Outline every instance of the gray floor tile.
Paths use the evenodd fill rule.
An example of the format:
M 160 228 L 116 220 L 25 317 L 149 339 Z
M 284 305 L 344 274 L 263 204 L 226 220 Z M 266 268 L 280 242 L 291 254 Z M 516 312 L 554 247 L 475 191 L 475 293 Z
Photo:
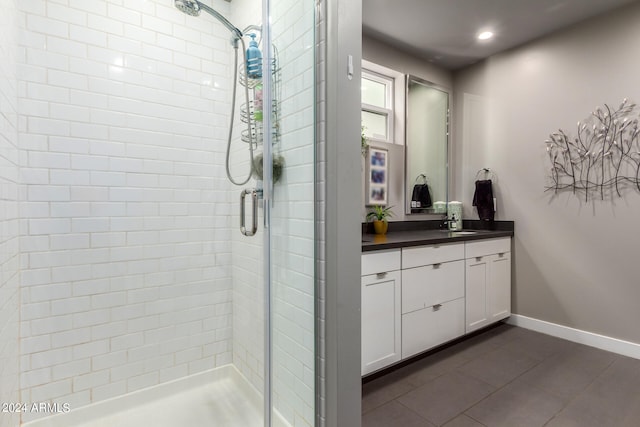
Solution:
M 514 381 L 466 411 L 465 414 L 487 426 L 498 427 L 529 427 L 542 426 L 561 410 L 564 404 L 561 399 L 543 391 L 531 387 L 524 382 Z
M 640 413 L 638 409 L 640 405 L 640 360 L 632 359 L 620 356 L 588 387 L 581 393 L 560 413 L 550 422 L 548 426 L 580 426 L 589 427 L 593 426 L 603 427 L 636 426 L 640 425 Z
M 539 360 L 543 360 L 554 355 L 567 351 L 568 351 L 578 345 L 575 343 L 558 338 L 531 331 L 527 331 L 527 333 L 505 345 L 506 348 L 508 348 L 524 352 L 529 356 Z
M 433 425 L 410 409 L 395 401 L 392 401 L 377 408 L 363 415 L 362 420 L 362 427 L 433 427 Z
M 618 356 L 614 362 L 597 378 L 592 387 L 602 391 L 602 392 L 614 394 L 621 398 L 626 396 L 635 395 L 640 395 L 640 360 L 622 356 Z
M 450 420 L 494 391 L 495 387 L 476 379 L 457 372 L 452 372 L 441 376 L 430 382 L 400 397 L 398 401 L 416 412 L 436 425 L 441 425 Z
M 481 334 L 464 341 L 448 349 L 451 355 L 455 355 L 459 358 L 469 360 L 483 355 L 505 345 L 504 341 L 498 338 L 492 337 L 487 338 L 484 334 Z M 510 342 L 517 341 L 518 340 L 514 340 Z
M 520 379 L 531 385 L 561 397 L 565 402 L 569 401 L 588 386 L 618 358 L 615 354 L 586 346 L 580 345 L 565 352 L 553 356 L 543 361 L 537 366 L 524 374 Z
M 506 324 L 507 323 L 502 323 L 497 326 L 484 332 L 482 334 L 485 339 L 490 339 L 502 344 L 505 344 L 519 338 L 525 337 L 530 334 L 532 331 L 522 328 Z
M 501 387 L 510 382 L 517 377 L 536 366 L 540 361 L 529 356 L 523 352 L 502 347 L 475 359 L 458 368 L 459 371 L 472 376 L 496 387 Z
M 581 395 L 558 414 L 546 425 L 550 427 L 620 427 L 624 425 L 625 420 L 629 420 L 629 415 L 633 414 L 634 408 L 612 402 L 605 396 L 601 396 L 594 393 L 587 393 Z M 636 427 L 640 424 L 640 420 L 635 419 L 635 424 L 627 424 Z
M 362 413 L 365 413 L 390 401 L 416 388 L 413 384 L 405 379 L 406 375 L 404 371 L 395 371 L 382 377 L 369 382 L 363 385 L 362 392 Z
M 443 427 L 485 427 L 485 425 L 463 414 L 462 414 L 443 425 Z
M 640 427 L 640 361 L 509 325 L 501 325 L 462 342 L 439 351 L 363 386 L 363 426 L 399 426 L 444 425 L 448 427 L 538 426 L 565 427 Z
M 417 361 L 403 368 L 407 380 L 417 388 L 436 378 L 457 368 L 468 362 L 470 358 L 459 355 L 456 351 L 450 351 L 450 349 L 445 349 L 423 359 Z

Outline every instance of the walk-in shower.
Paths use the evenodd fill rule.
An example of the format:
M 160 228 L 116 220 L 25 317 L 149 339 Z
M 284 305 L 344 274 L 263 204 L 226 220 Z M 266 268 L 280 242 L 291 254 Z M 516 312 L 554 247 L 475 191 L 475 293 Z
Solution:
M 19 7 L 20 1 L 1 1 L 0 50 L 5 60 L 0 68 L 0 104 L 9 114 L 0 114 L 0 178 L 5 197 L 0 212 L 0 227 L 11 233 L 0 236 L 2 272 L 0 318 L 10 320 L 0 331 L 0 397 L 3 402 L 45 403 L 47 410 L 0 415 L 0 427 L 34 426 L 226 426 L 259 427 L 272 416 L 274 426 L 312 426 L 315 419 L 315 211 L 314 206 L 315 2 L 311 0 L 255 0 L 42 2 L 42 7 Z M 258 177 L 246 173 L 261 155 L 267 158 L 267 135 L 254 136 L 269 127 L 270 113 L 255 119 L 255 84 L 263 84 L 264 104 L 272 103 L 264 68 L 275 44 L 279 49 L 278 69 L 283 83 L 276 151 L 288 161 L 272 194 L 268 170 L 263 171 L 264 195 L 256 214 L 261 226 L 251 239 L 239 233 L 238 193 L 247 186 L 257 186 Z M 264 58 L 262 79 L 242 77 L 252 33 Z

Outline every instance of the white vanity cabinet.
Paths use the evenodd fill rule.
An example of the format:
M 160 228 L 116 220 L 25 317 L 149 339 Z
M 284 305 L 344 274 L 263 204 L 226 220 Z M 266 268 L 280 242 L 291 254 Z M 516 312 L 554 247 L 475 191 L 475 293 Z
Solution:
M 511 238 L 502 238 L 472 241 L 465 244 L 466 304 L 466 332 L 468 333 L 510 316 L 511 312 Z
M 453 243 L 447 243 L 365 252 L 362 256 L 362 325 L 362 375 L 368 374 L 430 349 L 505 318 L 511 314 L 511 237 L 501 237 Z
M 464 243 L 402 248 L 402 359 L 406 358 L 434 347 L 463 335 L 465 331 L 465 282 Z
M 362 376 L 401 360 L 401 253 L 400 249 L 369 252 L 362 255 L 361 301 Z

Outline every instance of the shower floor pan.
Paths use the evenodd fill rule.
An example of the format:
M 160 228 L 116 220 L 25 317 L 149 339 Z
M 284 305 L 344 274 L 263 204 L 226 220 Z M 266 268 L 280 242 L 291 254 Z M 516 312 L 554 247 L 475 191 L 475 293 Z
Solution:
M 25 423 L 22 427 L 138 427 L 143 426 L 166 427 L 187 426 L 246 427 L 259 427 L 263 425 L 262 409 L 263 405 L 261 396 L 231 364 L 216 369 L 104 401 L 82 407 L 65 414 L 61 414 Z

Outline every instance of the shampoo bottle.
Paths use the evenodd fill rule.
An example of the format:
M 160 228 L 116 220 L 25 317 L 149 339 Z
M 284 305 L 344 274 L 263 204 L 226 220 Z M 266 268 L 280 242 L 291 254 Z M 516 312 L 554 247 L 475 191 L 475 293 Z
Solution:
M 249 78 L 258 79 L 262 77 L 262 55 L 255 38 L 256 36 L 254 33 L 250 34 L 251 40 L 248 48 L 246 52 L 247 68 L 247 75 Z

